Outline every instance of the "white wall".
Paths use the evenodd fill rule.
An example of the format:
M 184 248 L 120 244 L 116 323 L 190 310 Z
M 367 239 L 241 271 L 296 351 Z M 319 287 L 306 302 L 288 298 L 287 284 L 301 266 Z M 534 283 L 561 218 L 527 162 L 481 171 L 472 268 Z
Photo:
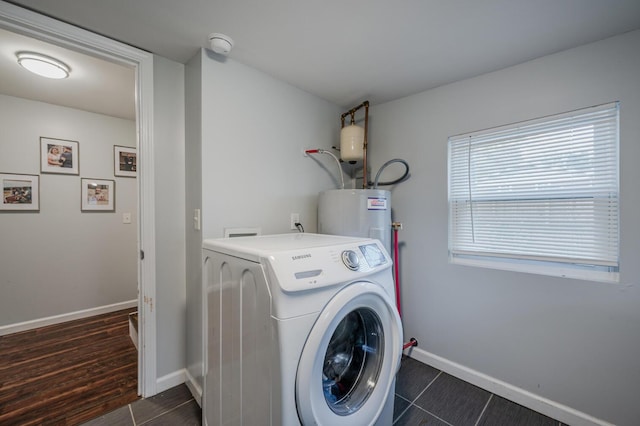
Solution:
M 154 134 L 156 249 L 156 283 L 157 377 L 160 382 L 159 389 L 170 387 L 182 382 L 176 376 L 176 372 L 182 371 L 186 363 L 186 336 L 185 231 L 185 215 L 184 211 L 185 189 L 184 65 L 155 55 L 154 60 Z
M 260 227 L 263 234 L 294 232 L 289 229 L 290 212 L 298 213 L 307 233 L 316 231 L 317 194 L 322 190 L 337 187 L 337 169 L 330 158 L 316 160 L 302 155 L 304 148 L 315 147 L 327 148 L 336 144 L 339 133 L 341 111 L 338 107 L 231 59 L 222 60 L 208 50 L 203 50 L 189 65 L 195 67 L 192 76 L 201 75 L 201 153 L 193 152 L 186 157 L 201 163 L 192 165 L 196 170 L 201 166 L 202 238 L 222 237 L 225 227 Z M 201 305 L 200 280 L 189 280 L 187 293 L 195 297 L 187 303 L 190 314 L 189 332 L 194 340 L 188 343 L 189 370 L 201 386 L 201 361 Z M 192 238 L 200 246 L 199 235 L 188 231 Z M 196 140 L 192 146 L 188 140 L 188 150 L 198 149 Z M 200 197 L 193 195 L 194 202 Z M 197 83 L 188 81 L 188 86 Z M 198 248 L 198 263 L 201 254 Z M 189 161 L 186 168 L 191 169 Z
M 620 425 L 640 425 L 640 406 L 637 402 L 637 387 L 640 382 L 640 287 L 640 192 L 637 187 L 640 180 L 640 70 L 640 30 L 620 36 L 548 56 L 517 66 L 456 83 L 372 108 L 370 160 L 374 170 L 391 157 L 405 158 L 411 162 L 411 179 L 392 190 L 394 219 L 405 224 L 401 235 L 401 273 L 406 337 L 416 337 L 420 345 L 412 356 L 426 361 L 442 358 L 444 366 L 462 366 L 550 400 L 567 407 L 559 407 L 561 416 L 578 409 L 577 417 L 564 417 L 579 422 L 592 420 L 590 416 Z M 621 102 L 621 250 L 620 285 L 450 265 L 447 258 L 447 140 L 448 136 L 595 105 L 617 100 Z
M 79 176 L 46 174 L 40 175 L 40 213 L 0 213 L 0 326 L 20 323 L 137 299 L 136 178 L 114 178 L 113 145 L 136 146 L 135 122 L 24 99 L 0 95 L 0 153 L 0 173 L 40 174 L 40 141 L 40 136 L 79 141 Z M 116 181 L 116 212 L 84 213 L 80 211 L 80 177 L 111 179 Z M 122 224 L 122 212 L 132 212 L 132 224 Z

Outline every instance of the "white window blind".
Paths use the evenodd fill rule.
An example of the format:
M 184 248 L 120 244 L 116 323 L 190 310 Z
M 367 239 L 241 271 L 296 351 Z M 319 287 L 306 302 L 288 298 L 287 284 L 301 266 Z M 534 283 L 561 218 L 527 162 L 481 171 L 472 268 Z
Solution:
M 574 268 L 587 268 L 613 272 L 618 270 L 619 245 L 618 200 L 618 138 L 619 106 L 617 102 L 559 115 L 449 138 L 449 251 L 451 260 L 484 257 L 511 262 L 515 260 L 530 263 L 557 263 Z

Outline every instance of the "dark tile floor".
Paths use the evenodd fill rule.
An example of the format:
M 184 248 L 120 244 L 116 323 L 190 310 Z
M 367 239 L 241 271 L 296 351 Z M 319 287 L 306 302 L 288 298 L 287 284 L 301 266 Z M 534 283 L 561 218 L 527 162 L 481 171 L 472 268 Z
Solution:
M 408 357 L 404 357 L 397 378 L 394 412 L 394 425 L 399 426 L 407 425 L 462 426 L 564 426 L 562 423 L 509 401 Z M 120 425 L 124 426 L 155 425 L 201 425 L 201 410 L 185 385 L 181 385 L 149 398 L 140 400 L 84 424 L 83 426 L 105 426 Z
M 404 357 L 397 377 L 394 413 L 394 426 L 408 425 L 463 426 L 509 426 L 513 425 L 524 426 L 564 426 L 560 422 L 500 397 L 411 358 Z
M 137 426 L 141 425 L 150 426 L 173 426 L 177 425 L 186 426 L 201 426 L 201 409 L 192 396 L 186 385 L 183 384 L 149 398 L 139 400 L 86 423 L 82 426 Z

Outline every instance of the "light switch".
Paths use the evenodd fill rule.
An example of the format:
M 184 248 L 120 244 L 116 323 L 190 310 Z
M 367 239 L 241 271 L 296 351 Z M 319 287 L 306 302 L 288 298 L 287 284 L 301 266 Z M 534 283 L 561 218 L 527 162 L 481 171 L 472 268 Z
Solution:
M 131 214 L 130 212 L 126 212 L 122 214 L 122 220 L 123 224 L 131 224 Z

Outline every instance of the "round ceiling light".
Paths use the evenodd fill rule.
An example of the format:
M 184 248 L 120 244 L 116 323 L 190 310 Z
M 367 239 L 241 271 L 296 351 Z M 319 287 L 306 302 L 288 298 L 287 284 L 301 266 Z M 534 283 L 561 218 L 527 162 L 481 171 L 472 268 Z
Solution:
M 19 52 L 16 54 L 18 63 L 24 68 L 38 75 L 49 78 L 56 79 L 63 79 L 68 77 L 70 73 L 70 68 L 64 63 L 54 58 L 34 52 Z

